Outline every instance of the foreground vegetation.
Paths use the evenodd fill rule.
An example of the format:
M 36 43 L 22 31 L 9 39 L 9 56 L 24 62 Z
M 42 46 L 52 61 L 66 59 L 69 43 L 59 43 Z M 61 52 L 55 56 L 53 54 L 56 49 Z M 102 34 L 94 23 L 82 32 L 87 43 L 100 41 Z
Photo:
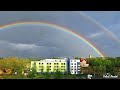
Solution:
M 87 63 L 89 63 L 89 67 L 87 69 L 88 72 L 86 73 L 93 73 L 98 75 L 102 75 L 107 73 L 111 73 L 113 75 L 120 75 L 120 57 L 112 58 L 113 57 L 108 57 L 104 59 L 102 58 L 87 58 Z
M 68 73 L 62 74 L 62 73 L 58 71 L 54 73 L 50 74 L 49 73 L 49 72 L 44 73 L 42 74 L 38 74 L 35 69 L 32 69 L 32 71 L 30 71 L 30 64 L 31 60 L 32 60 L 34 59 L 24 58 L 8 57 L 4 58 L 0 58 L 0 70 L 4 71 L 6 68 L 10 68 L 11 71 L 8 71 L 11 73 L 7 74 L 5 72 L 1 73 L 0 71 L 0 79 L 82 79 L 86 78 L 85 73 L 86 75 L 89 74 L 93 74 L 94 76 L 103 77 L 101 76 L 107 73 L 109 73 L 113 75 L 117 75 L 120 76 L 120 57 L 112 58 L 113 57 L 108 57 L 104 59 L 102 58 L 88 58 L 86 59 L 88 64 L 89 64 L 89 67 L 83 68 L 81 68 L 80 74 L 76 75 L 72 75 Z M 23 73 L 26 68 L 27 70 L 27 75 L 24 75 Z M 17 72 L 17 74 L 14 73 Z M 81 74 L 82 73 L 84 74 Z

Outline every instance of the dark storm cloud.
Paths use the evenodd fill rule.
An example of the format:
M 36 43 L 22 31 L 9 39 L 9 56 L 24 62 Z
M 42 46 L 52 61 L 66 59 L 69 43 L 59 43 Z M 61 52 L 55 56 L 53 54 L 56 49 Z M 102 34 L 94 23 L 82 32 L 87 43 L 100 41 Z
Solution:
M 82 56 L 87 57 L 90 53 L 94 53 L 92 54 L 96 55 L 96 52 L 90 47 L 81 40 L 75 37 L 68 33 L 48 27 L 43 27 L 35 25 L 25 25 L 27 26 L 22 26 L 15 28 L 16 27 L 10 28 L 8 29 L 10 30 L 5 29 L 1 31 L 0 35 L 1 43 L 0 45 L 5 48 L 2 50 L 9 51 L 9 52 L 5 53 L 7 55 L 24 56 L 28 57 L 29 56 L 46 57 L 54 57 L 73 56 Z M 11 52 L 11 54 L 9 53 L 10 51 Z M 2 46 L 3 45 L 5 46 Z M 9 47 L 9 50 L 8 49 Z
M 23 55 L 30 56 L 55 56 L 88 56 L 88 52 L 89 54 L 94 53 L 92 54 L 96 55 L 96 52 L 90 47 L 81 40 L 76 38 L 71 35 L 61 31 L 56 30 L 52 28 L 46 27 L 26 25 L 24 26 L 19 26 L 11 28 L 1 29 L 0 34 L 0 40 L 8 41 L 8 42 L 14 44 L 12 45 L 17 45 L 20 47 L 19 45 L 23 45 L 24 46 L 29 44 L 29 46 L 32 45 L 36 45 L 37 47 L 31 50 L 30 48 L 26 50 L 19 50 L 11 48 L 13 46 L 9 46 L 9 44 L 1 44 L 0 46 L 4 49 L 1 49 L 8 52 L 3 55 L 16 55 L 25 56 Z M 111 40 L 107 34 L 101 28 L 94 23 L 89 20 L 85 17 L 81 15 L 77 12 L 71 11 L 65 12 L 47 11 L 49 12 L 41 11 L 1 11 L 0 14 L 0 26 L 6 24 L 13 22 L 26 21 L 41 21 L 54 23 L 58 25 L 66 27 L 78 33 L 79 35 L 79 33 L 86 38 L 103 52 L 103 53 L 107 55 L 111 55 L 111 53 L 110 51 L 113 49 L 110 49 L 107 47 L 104 47 L 111 43 L 115 43 L 116 45 L 116 42 Z M 108 49 L 109 49 L 109 51 L 110 52 L 106 52 Z

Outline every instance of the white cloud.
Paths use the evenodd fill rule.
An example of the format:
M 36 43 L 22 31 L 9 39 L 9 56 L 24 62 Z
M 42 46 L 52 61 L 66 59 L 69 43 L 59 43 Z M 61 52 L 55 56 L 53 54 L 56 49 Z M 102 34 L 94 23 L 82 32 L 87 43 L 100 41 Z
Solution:
M 93 33 L 88 36 L 88 38 L 94 38 L 102 35 L 104 33 L 100 32 L 96 32 L 98 33 Z
M 19 50 L 30 50 L 38 48 L 40 46 L 38 46 L 34 44 L 23 44 L 19 43 L 21 44 L 9 43 L 10 46 L 12 46 L 12 48 Z
M 15 56 L 30 57 L 34 57 L 32 56 L 39 57 L 48 57 L 55 56 L 59 53 L 60 56 L 59 50 L 60 52 L 60 48 L 53 46 L 40 46 L 33 43 L 34 44 L 29 44 L 17 43 L 11 42 L 4 40 L 0 40 L 0 45 L 1 49 L 0 52 L 0 56 Z
M 39 49 L 43 49 L 41 50 L 45 49 L 44 50 L 52 49 L 56 50 L 60 49 L 54 46 L 40 46 L 33 43 L 34 44 L 28 44 L 18 43 L 14 43 L 3 40 L 0 40 L 0 45 L 4 46 L 8 46 L 7 47 L 12 49 L 13 50 L 17 50 L 21 51 L 28 50 L 34 51 L 35 49 L 35 51 Z
M 0 40 L 0 45 L 9 47 L 10 48 L 16 50 L 30 50 L 35 49 L 41 47 L 34 44 L 27 44 L 17 43 L 13 43 L 8 41 L 2 40 Z

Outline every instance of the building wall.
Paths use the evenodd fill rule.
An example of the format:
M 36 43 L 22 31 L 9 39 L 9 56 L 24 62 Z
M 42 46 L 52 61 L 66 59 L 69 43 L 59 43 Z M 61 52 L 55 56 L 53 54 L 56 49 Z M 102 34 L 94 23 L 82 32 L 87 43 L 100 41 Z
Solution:
M 80 61 L 80 66 L 83 67 L 88 67 L 90 65 L 85 63 L 87 63 L 86 60 L 81 58 Z
M 56 72 L 57 70 L 61 72 L 66 72 L 67 68 L 66 67 L 66 60 L 62 59 L 46 59 L 44 60 L 36 61 L 32 61 L 31 64 L 31 68 L 35 67 L 37 72 Z M 36 66 L 34 66 L 34 62 L 36 62 Z
M 66 58 L 66 72 L 69 73 L 70 73 L 70 59 L 68 58 Z
M 70 59 L 70 73 L 73 74 L 78 74 L 80 71 L 80 60 L 72 59 Z
M 66 58 L 64 59 L 47 59 L 38 61 L 31 61 L 31 69 L 32 67 L 36 68 L 36 71 L 39 72 L 56 72 L 57 70 L 61 72 L 70 72 L 72 74 L 79 74 L 80 72 L 80 60 L 76 59 L 72 59 Z M 36 64 L 33 63 L 35 62 Z

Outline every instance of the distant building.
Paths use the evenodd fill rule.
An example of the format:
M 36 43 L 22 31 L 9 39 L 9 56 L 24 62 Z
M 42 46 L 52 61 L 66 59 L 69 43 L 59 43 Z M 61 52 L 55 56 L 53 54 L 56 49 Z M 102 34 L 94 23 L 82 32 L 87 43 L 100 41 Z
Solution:
M 73 74 L 79 74 L 80 70 L 80 60 L 72 59 L 70 59 L 70 73 Z
M 59 71 L 63 73 L 66 72 L 73 74 L 79 74 L 81 69 L 81 67 L 88 67 L 89 65 L 90 64 L 86 64 L 86 60 L 82 58 L 78 59 L 75 59 L 66 58 L 62 59 L 46 59 L 38 61 L 31 61 L 31 68 L 35 68 L 37 72 L 41 73 L 44 72 L 51 72 L 49 73 Z
M 35 61 L 31 61 L 31 68 L 35 68 L 37 72 L 41 72 L 39 73 L 44 72 L 54 72 L 58 71 L 63 72 L 63 73 L 67 71 L 66 63 L 67 63 L 66 59 L 43 59 L 45 60 Z
M 88 67 L 89 65 L 90 64 L 86 64 L 86 60 L 84 58 L 80 58 L 80 66 L 83 67 Z
M 90 56 L 89 54 L 89 58 L 92 58 L 91 54 Z

